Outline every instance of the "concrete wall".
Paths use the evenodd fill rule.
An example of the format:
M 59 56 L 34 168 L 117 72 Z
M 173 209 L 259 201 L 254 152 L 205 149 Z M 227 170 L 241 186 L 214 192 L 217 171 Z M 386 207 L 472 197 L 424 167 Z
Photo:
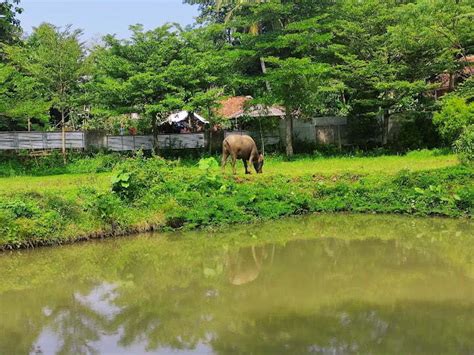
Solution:
M 293 122 L 294 140 L 297 141 L 315 144 L 329 144 L 344 145 L 348 143 L 347 134 L 347 118 L 331 117 L 318 117 L 311 120 L 301 120 L 295 119 Z M 286 123 L 282 120 L 280 124 L 280 135 L 284 141 L 286 129 Z

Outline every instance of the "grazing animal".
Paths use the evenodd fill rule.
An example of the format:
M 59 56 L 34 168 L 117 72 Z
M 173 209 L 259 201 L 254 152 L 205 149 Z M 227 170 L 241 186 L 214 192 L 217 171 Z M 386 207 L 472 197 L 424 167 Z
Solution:
M 248 163 L 253 164 L 256 171 L 259 174 L 263 172 L 262 170 L 264 162 L 263 154 L 259 154 L 255 141 L 249 135 L 231 135 L 224 140 L 223 145 L 222 168 L 224 172 L 229 155 L 232 159 L 233 174 L 236 175 L 236 160 L 241 159 L 244 164 L 246 174 L 250 174 L 248 167 Z

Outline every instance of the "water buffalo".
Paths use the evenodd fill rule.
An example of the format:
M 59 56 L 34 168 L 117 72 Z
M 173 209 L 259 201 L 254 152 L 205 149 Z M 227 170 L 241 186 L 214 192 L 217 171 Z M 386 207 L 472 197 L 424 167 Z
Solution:
M 222 168 L 224 172 L 229 155 L 232 159 L 233 174 L 236 175 L 236 160 L 240 158 L 243 162 L 245 167 L 245 173 L 250 174 L 248 167 L 248 162 L 253 165 L 257 173 L 262 173 L 262 170 L 264 162 L 263 154 L 259 154 L 255 141 L 250 136 L 244 135 L 231 135 L 224 140 L 223 146 Z

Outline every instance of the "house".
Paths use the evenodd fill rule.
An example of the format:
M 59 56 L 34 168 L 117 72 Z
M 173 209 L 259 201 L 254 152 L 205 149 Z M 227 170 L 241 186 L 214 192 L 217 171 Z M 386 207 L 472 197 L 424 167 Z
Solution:
M 454 74 L 446 73 L 439 74 L 434 81 L 440 85 L 433 92 L 436 99 L 454 90 L 456 85 L 462 82 L 468 78 L 474 75 L 474 55 L 469 55 L 459 60 L 459 62 L 463 62 L 464 66 L 459 72 Z
M 221 106 L 217 111 L 218 115 L 229 121 L 231 130 L 243 130 L 251 128 L 255 128 L 255 124 L 258 120 L 251 120 L 256 118 L 279 119 L 285 117 L 285 111 L 283 107 L 279 106 L 265 106 L 261 104 L 251 105 L 250 102 L 254 99 L 250 96 L 236 96 L 225 99 L 220 102 Z
M 267 107 L 261 104 L 251 105 L 252 96 L 235 96 L 222 101 L 221 106 L 217 113 L 229 121 L 229 127 L 226 136 L 232 134 L 247 134 L 253 137 L 259 146 L 263 140 L 266 146 L 282 146 L 285 139 L 286 126 L 284 121 L 282 120 L 285 116 L 285 109 L 277 105 Z M 315 118 L 303 120 L 294 120 L 293 127 L 294 140 L 303 144 L 307 144 L 312 145 L 316 144 L 321 145 L 331 144 L 341 146 L 348 143 L 347 134 L 347 119 L 342 117 L 315 117 Z
M 285 111 L 283 107 L 277 106 L 267 106 L 260 104 L 251 105 L 251 101 L 254 99 L 250 96 L 234 96 L 221 101 L 221 107 L 217 110 L 217 114 L 225 119 L 227 123 L 223 125 L 226 126 L 225 136 L 236 134 L 246 134 L 252 136 L 263 151 L 265 146 L 271 146 L 278 147 L 281 143 L 281 136 L 279 130 L 280 123 L 285 115 Z

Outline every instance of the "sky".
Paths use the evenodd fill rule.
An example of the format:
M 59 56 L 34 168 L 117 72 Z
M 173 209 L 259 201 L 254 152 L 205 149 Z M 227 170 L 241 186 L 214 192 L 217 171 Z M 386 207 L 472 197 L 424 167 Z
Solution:
M 58 26 L 72 24 L 74 28 L 84 29 L 84 40 L 89 41 L 99 40 L 104 34 L 115 34 L 120 38 L 127 38 L 131 34 L 128 30 L 129 25 L 140 23 L 147 29 L 155 28 L 167 22 L 176 22 L 182 25 L 192 24 L 197 13 L 197 8 L 186 4 L 182 4 L 182 0 L 21 0 L 21 7 L 25 10 L 19 17 L 22 27 L 26 33 L 31 33 L 33 27 L 37 26 L 43 22 L 48 22 Z

